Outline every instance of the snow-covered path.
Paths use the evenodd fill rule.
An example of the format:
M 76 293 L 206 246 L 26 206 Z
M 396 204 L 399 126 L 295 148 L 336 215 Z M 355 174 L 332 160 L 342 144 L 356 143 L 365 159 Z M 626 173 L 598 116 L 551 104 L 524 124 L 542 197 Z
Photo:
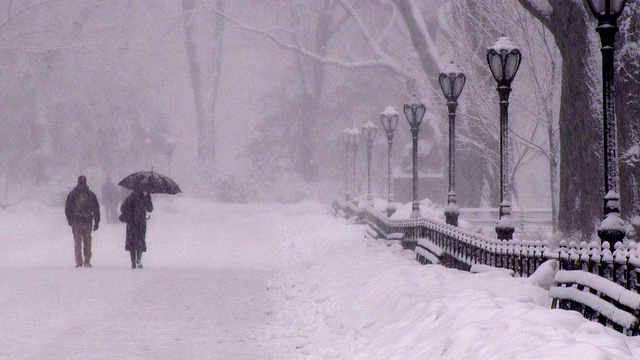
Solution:
M 0 304 L 3 324 L 0 328 L 0 356 L 7 359 L 213 359 L 217 358 L 244 359 L 256 358 L 256 354 L 263 353 L 251 339 L 252 326 L 263 323 L 268 303 L 260 294 L 265 287 L 264 273 L 235 270 L 187 269 L 147 269 L 140 271 L 122 268 L 97 268 L 91 269 L 58 268 L 54 269 L 4 269 L 1 276 L 3 295 Z
M 94 238 L 94 269 L 74 269 L 72 234 L 64 219 L 62 208 L 27 202 L 0 211 L 0 359 L 240 359 L 273 360 L 310 359 L 564 359 L 640 359 L 640 337 L 628 337 L 586 320 L 576 312 L 550 309 L 551 298 L 538 284 L 549 277 L 513 278 L 502 272 L 476 274 L 415 262 L 413 253 L 363 236 L 363 225 L 353 225 L 329 215 L 323 204 L 275 205 L 258 204 L 228 205 L 177 197 L 154 199 L 155 208 L 148 230 L 148 252 L 143 256 L 144 270 L 131 270 L 128 255 L 124 250 L 124 227 L 120 224 L 102 224 Z
M 188 199 L 157 198 L 148 229 L 148 252 L 143 256 L 144 270 L 132 270 L 124 248 L 124 225 L 103 222 L 94 237 L 92 269 L 74 268 L 72 234 L 65 221 L 62 208 L 44 206 L 36 202 L 25 203 L 0 211 L 0 330 L 0 359 L 268 359 L 272 356 L 256 339 L 272 306 L 266 293 L 267 281 L 284 263 L 280 253 L 280 240 L 291 231 L 300 231 L 293 225 L 297 218 L 282 216 L 286 208 L 275 206 L 220 205 Z

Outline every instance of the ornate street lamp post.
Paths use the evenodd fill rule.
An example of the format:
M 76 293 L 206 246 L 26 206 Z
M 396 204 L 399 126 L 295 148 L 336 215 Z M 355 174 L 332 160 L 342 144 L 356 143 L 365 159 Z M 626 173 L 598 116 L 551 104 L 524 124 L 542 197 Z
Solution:
M 511 240 L 515 229 L 511 216 L 510 187 L 509 156 L 508 109 L 509 103 L 509 95 L 511 91 L 511 84 L 518 70 L 522 56 L 520 50 L 510 38 L 503 36 L 497 40 L 495 44 L 488 48 L 487 55 L 487 60 L 493 76 L 496 82 L 500 100 L 500 163 L 501 167 L 500 186 L 500 202 L 499 219 L 496 228 L 498 239 L 503 240 Z
M 457 100 L 460 95 L 466 81 L 466 77 L 461 68 L 452 62 L 445 67 L 439 75 L 439 82 L 444 96 L 447 100 L 447 104 L 449 115 L 449 186 L 447 200 L 447 205 L 444 212 L 447 224 L 458 226 L 459 208 L 458 210 L 455 188 L 455 121 L 457 104 Z
M 356 165 L 357 149 L 360 136 L 360 132 L 357 128 L 353 127 L 350 131 L 350 143 L 352 151 L 352 181 L 353 189 L 352 196 L 352 200 L 357 206 L 357 198 L 356 196 L 357 192 L 356 169 Z
M 362 126 L 362 134 L 366 142 L 367 148 L 367 199 L 368 205 L 373 206 L 373 199 L 371 191 L 371 162 L 373 143 L 377 133 L 377 128 L 373 122 L 369 121 Z
M 617 20 L 624 8 L 626 0 L 587 0 L 590 9 L 598 21 L 598 25 L 596 29 L 600 36 L 601 41 L 603 88 L 603 123 L 605 180 L 604 219 L 598 229 L 598 235 L 602 242 L 608 241 L 612 245 L 624 239 L 625 235 L 624 223 L 620 217 L 621 210 L 620 205 L 619 178 L 619 171 L 617 145 L 617 123 L 614 102 L 614 48 L 615 36 L 618 30 Z
M 350 128 L 345 128 L 341 134 L 341 138 L 344 144 L 345 148 L 345 162 L 344 166 L 345 186 L 345 191 L 344 195 L 345 201 L 351 201 L 351 195 L 349 190 L 350 186 L 349 181 L 349 170 L 350 148 Z
M 386 210 L 388 218 L 397 210 L 393 204 L 394 199 L 392 183 L 392 147 L 394 132 L 397 126 L 399 119 L 399 115 L 393 107 L 388 107 L 380 114 L 380 120 L 387 136 L 388 152 L 388 202 Z
M 417 95 L 415 93 L 411 98 L 408 103 L 404 105 L 404 114 L 409 124 L 412 135 L 413 180 L 413 197 L 412 212 L 409 218 L 417 218 L 421 217 L 419 206 L 417 190 L 418 184 L 418 168 L 417 159 L 418 137 L 419 127 L 425 114 L 426 110 L 425 106 Z

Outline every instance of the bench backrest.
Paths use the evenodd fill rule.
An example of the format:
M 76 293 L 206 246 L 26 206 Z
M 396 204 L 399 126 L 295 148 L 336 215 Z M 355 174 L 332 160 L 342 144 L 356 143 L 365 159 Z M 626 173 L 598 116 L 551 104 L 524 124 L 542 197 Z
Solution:
M 559 270 L 554 279 L 557 285 L 551 288 L 549 294 L 553 299 L 552 308 L 568 308 L 582 312 L 588 318 L 595 319 L 608 326 L 610 321 L 616 324 L 612 327 L 621 327 L 623 331 L 634 335 L 638 335 L 638 329 L 640 310 L 640 294 L 626 289 L 622 286 L 597 275 L 582 270 Z

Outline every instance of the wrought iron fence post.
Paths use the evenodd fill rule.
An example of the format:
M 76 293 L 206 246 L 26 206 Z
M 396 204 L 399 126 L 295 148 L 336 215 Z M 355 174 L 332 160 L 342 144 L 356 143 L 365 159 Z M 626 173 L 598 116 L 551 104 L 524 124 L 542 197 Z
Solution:
M 612 254 L 610 250 L 610 245 L 607 241 L 602 244 L 603 249 L 601 255 L 602 256 L 601 261 L 601 267 L 602 272 L 601 276 L 613 282 L 613 258 Z

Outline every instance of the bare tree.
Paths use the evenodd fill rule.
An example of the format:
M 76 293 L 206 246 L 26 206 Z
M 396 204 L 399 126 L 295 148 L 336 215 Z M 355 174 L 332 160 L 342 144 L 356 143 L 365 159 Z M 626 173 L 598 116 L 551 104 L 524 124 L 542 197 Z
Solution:
M 55 181 L 63 174 L 94 169 L 114 174 L 124 166 L 139 161 L 150 162 L 153 158 L 150 148 L 155 146 L 150 135 L 164 108 L 159 96 L 170 73 L 166 54 L 171 52 L 157 50 L 162 46 L 172 46 L 162 41 L 166 28 L 163 18 L 165 9 L 156 2 L 114 3 L 59 1 L 30 2 L 11 2 L 0 5 L 0 67 L 13 69 L 0 74 L 3 83 L 9 85 L 0 94 L 3 133 L 8 139 L 2 145 L 2 162 L 5 167 L 6 185 L 18 184 L 22 187 L 29 185 Z
M 218 14 L 225 11 L 225 0 L 214 0 L 210 8 L 215 11 L 205 11 L 210 7 L 200 3 L 197 8 L 194 0 L 182 0 L 186 52 L 189 66 L 198 133 L 198 158 L 201 164 L 215 164 L 216 145 L 215 136 L 215 112 L 217 100 L 217 93 L 220 82 L 224 49 L 224 18 Z
M 635 227 L 636 237 L 640 234 L 640 172 L 638 168 L 640 164 L 640 123 L 638 119 L 640 112 L 640 65 L 637 60 L 640 56 L 640 52 L 637 45 L 640 40 L 640 3 L 627 1 L 626 9 L 619 21 L 620 32 L 616 40 L 619 56 L 616 84 L 616 109 L 619 128 L 619 148 L 621 156 L 620 169 L 622 214 L 631 220 L 631 224 Z
M 562 57 L 562 78 L 561 101 L 559 119 L 560 141 L 560 189 L 558 223 L 558 229 L 566 235 L 589 241 L 595 233 L 595 226 L 602 214 L 603 181 L 601 132 L 599 100 L 596 82 L 598 78 L 597 72 L 591 65 L 594 51 L 600 47 L 593 42 L 589 34 L 593 32 L 593 25 L 589 20 L 583 3 L 578 1 L 561 1 L 549 2 L 549 8 L 538 7 L 531 0 L 518 0 L 523 7 L 544 24 L 553 36 Z
M 310 42 L 304 40 L 303 31 L 292 24 L 259 29 L 225 14 L 228 20 L 243 28 L 271 39 L 275 44 L 296 54 L 296 62 L 301 83 L 312 84 L 306 81 L 309 76 L 303 74 L 320 74 L 313 70 L 304 70 L 300 64 L 316 64 L 329 65 L 352 73 L 368 69 L 377 69 L 382 72 L 389 72 L 403 81 L 408 92 L 421 91 L 431 108 L 444 109 L 436 78 L 444 60 L 438 50 L 447 46 L 435 46 L 451 38 L 447 33 L 453 31 L 434 24 L 434 20 L 425 18 L 425 13 L 436 18 L 438 11 L 432 12 L 422 11 L 412 0 L 393 0 L 392 5 L 375 8 L 360 6 L 358 2 L 337 1 L 331 11 L 335 23 L 343 24 L 345 35 L 349 30 L 348 40 L 338 36 L 324 47 L 316 47 Z M 496 188 L 497 182 L 492 180 L 497 168 L 497 123 L 493 121 L 497 108 L 494 101 L 487 101 L 485 96 L 482 112 L 470 111 L 476 106 L 467 106 L 468 111 L 466 115 L 470 115 L 468 130 L 461 134 L 467 141 L 469 151 L 474 153 L 477 159 L 488 159 L 490 166 L 479 166 L 471 178 L 484 178 L 480 182 L 486 190 Z M 529 160 L 540 155 L 544 145 L 540 145 L 539 133 L 543 126 L 517 129 L 519 138 L 515 164 L 513 174 Z M 486 46 L 464 50 L 478 55 L 472 68 L 476 70 L 481 69 L 477 84 L 491 87 L 496 85 L 488 81 L 488 70 L 484 59 Z M 495 28 L 487 27 L 490 31 L 485 29 L 477 32 L 474 44 L 491 41 L 499 34 Z M 342 45 L 338 42 L 346 40 L 354 51 L 343 53 L 336 52 Z M 450 8 L 447 4 L 434 3 L 421 5 L 433 10 L 435 5 L 441 7 L 443 14 Z M 474 190 L 476 194 L 484 193 L 487 201 L 495 202 L 490 190 L 480 191 Z M 323 97 L 310 97 L 311 92 L 304 92 L 303 99 L 311 99 L 319 104 Z M 318 35 L 316 26 L 307 26 L 306 31 Z M 445 147 L 444 141 L 436 139 L 436 148 Z M 551 124 L 550 130 L 552 137 L 557 139 L 557 133 Z M 536 119 L 540 112 L 533 108 L 530 112 Z M 480 87 L 478 94 L 486 94 L 486 88 Z M 306 151 L 301 151 L 301 159 L 307 159 Z M 406 37 L 408 42 L 390 40 Z M 297 124 L 293 128 L 316 126 Z M 469 161 L 473 166 L 482 162 Z M 550 79 L 538 79 L 539 84 Z M 322 121 L 313 114 L 310 118 Z M 468 18 L 468 23 L 478 19 Z M 304 174 L 313 173 L 308 168 Z M 353 37 L 354 29 L 359 36 Z M 315 14 L 324 13 L 316 9 Z M 311 88 L 303 84 L 302 89 Z M 546 101 L 553 95 L 547 94 Z M 316 153 L 320 147 L 315 144 Z M 483 26 L 474 24 L 478 29 Z M 397 46 L 398 42 L 406 46 Z M 435 139 L 429 138 L 431 144 Z M 545 157 L 551 153 L 544 152 Z M 325 2 L 325 8 L 330 6 Z M 491 12 L 485 11 L 485 16 Z

